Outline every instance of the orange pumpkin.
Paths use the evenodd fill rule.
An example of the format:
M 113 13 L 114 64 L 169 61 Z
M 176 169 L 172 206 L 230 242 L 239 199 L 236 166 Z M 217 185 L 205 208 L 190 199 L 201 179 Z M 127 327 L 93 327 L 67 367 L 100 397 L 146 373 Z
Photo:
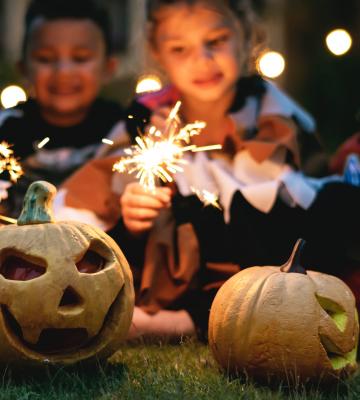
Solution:
M 50 205 L 56 190 L 54 186 L 46 182 L 35 182 L 29 188 L 24 200 L 24 208 L 16 225 L 1 227 L 0 232 L 0 362 L 16 364 L 37 364 L 41 363 L 62 364 L 70 364 L 83 360 L 106 357 L 113 353 L 127 334 L 131 322 L 134 304 L 134 295 L 131 271 L 124 256 L 114 241 L 100 229 L 79 222 L 54 222 L 51 213 Z
M 217 293 L 211 308 L 209 323 L 209 342 L 215 358 L 223 369 L 234 374 L 245 374 L 259 380 L 267 380 L 301 382 L 316 380 L 328 381 L 340 377 L 347 376 L 357 369 L 356 357 L 359 327 L 354 296 L 346 284 L 336 277 L 313 271 L 306 271 L 298 261 L 304 241 L 298 241 L 290 260 L 282 267 L 252 267 L 239 272 L 226 282 Z

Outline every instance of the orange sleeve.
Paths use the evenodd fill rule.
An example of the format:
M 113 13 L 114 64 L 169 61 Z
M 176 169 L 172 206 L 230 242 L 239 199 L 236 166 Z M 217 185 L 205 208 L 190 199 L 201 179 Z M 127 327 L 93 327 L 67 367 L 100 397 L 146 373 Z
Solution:
M 62 184 L 61 189 L 66 189 L 65 205 L 69 207 L 90 210 L 110 226 L 113 226 L 120 217 L 120 211 L 119 194 L 115 193 L 113 189 L 112 182 L 113 175 L 112 166 L 120 157 L 106 157 L 108 158 L 95 159 L 87 163 L 71 176 Z

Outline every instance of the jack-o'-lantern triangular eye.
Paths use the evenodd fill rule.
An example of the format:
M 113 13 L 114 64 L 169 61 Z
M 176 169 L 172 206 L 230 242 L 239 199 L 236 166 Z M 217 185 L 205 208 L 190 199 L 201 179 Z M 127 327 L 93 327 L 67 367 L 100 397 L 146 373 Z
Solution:
M 348 318 L 346 313 L 341 306 L 336 303 L 330 299 L 322 297 L 318 295 L 316 295 L 317 300 L 319 303 L 321 307 L 329 316 L 341 332 L 344 332 L 345 330 Z
M 19 256 L 15 255 L 9 255 L 1 262 L 0 273 L 1 275 L 10 280 L 25 281 L 31 280 L 37 278 L 42 275 L 46 272 L 46 268 L 43 266 L 29 261 L 24 259 Z
M 106 259 L 94 251 L 92 250 L 88 250 L 82 258 L 81 260 L 76 263 L 76 266 L 79 272 L 83 273 L 87 273 L 90 274 L 98 272 L 104 269 L 106 264 Z

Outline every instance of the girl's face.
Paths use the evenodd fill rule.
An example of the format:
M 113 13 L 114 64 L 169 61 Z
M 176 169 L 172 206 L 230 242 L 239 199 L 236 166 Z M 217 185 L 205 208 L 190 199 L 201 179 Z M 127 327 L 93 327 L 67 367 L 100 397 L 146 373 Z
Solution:
M 157 20 L 153 37 L 154 42 L 152 47 L 154 55 L 172 83 L 177 87 L 183 96 L 205 102 L 217 101 L 223 96 L 234 90 L 234 86 L 240 75 L 242 67 L 246 58 L 243 33 L 235 17 L 225 12 L 221 12 L 202 3 L 193 5 L 181 4 L 163 7 L 157 14 Z

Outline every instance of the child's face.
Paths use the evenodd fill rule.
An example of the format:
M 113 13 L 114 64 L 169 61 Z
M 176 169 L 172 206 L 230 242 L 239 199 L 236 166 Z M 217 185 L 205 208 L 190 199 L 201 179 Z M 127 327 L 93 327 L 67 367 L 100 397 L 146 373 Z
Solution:
M 110 76 L 115 66 L 114 60 L 106 55 L 104 39 L 99 28 L 90 20 L 63 19 L 48 21 L 39 19 L 34 24 L 23 65 L 23 69 L 35 92 L 35 96 L 39 104 L 44 117 L 57 124 L 62 125 L 83 118 L 97 95 L 102 85 Z
M 155 56 L 173 84 L 178 88 L 183 95 L 201 101 L 216 101 L 233 89 L 236 82 L 240 75 L 245 56 L 243 33 L 234 17 L 218 11 L 214 8 L 199 3 L 193 6 L 184 4 L 169 6 L 159 11 L 153 39 L 153 51 Z

